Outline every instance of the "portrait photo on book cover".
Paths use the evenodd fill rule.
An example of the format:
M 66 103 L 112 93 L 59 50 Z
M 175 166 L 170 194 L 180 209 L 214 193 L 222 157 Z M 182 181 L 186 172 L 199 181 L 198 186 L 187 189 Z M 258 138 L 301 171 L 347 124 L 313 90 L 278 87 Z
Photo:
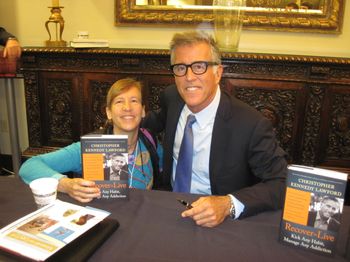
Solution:
M 339 230 L 343 204 L 344 199 L 326 195 L 316 194 L 311 194 L 311 198 L 308 217 L 308 226 L 311 226 L 315 228 L 337 232 Z
M 113 153 L 107 154 L 107 153 L 104 155 L 105 159 L 104 164 L 105 162 L 104 173 L 104 179 L 107 180 L 127 180 L 128 178 L 128 164 L 127 160 L 128 154 L 126 153 L 121 153 L 115 152 Z

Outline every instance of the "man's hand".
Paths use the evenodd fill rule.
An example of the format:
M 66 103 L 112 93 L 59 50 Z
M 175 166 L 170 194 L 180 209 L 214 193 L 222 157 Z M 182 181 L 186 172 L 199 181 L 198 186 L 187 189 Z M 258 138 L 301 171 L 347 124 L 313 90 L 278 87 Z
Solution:
M 231 205 L 230 196 L 208 196 L 206 197 L 201 197 L 196 201 L 191 204 L 194 207 L 181 213 L 181 217 L 190 217 L 194 220 L 196 224 L 205 227 L 214 227 L 222 223 L 229 214 L 230 209 Z
M 3 56 L 4 58 L 15 59 L 19 58 L 21 55 L 21 47 L 19 43 L 16 39 L 8 39 L 4 48 L 3 52 Z
M 90 202 L 93 198 L 97 198 L 100 197 L 100 190 L 95 186 L 95 182 L 82 179 L 82 178 L 63 178 L 59 180 L 58 189 L 58 191 L 65 193 L 66 193 L 73 198 L 81 202 Z

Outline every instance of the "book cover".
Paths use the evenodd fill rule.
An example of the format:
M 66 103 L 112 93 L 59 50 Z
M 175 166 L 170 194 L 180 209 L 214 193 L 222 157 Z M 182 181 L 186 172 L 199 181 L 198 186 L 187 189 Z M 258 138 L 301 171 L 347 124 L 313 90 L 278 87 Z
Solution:
M 280 235 L 279 239 L 283 243 L 315 252 L 321 254 L 329 255 L 331 256 L 335 254 L 335 250 L 344 202 L 344 198 L 347 182 L 347 174 L 339 172 L 318 168 L 303 166 L 292 165 L 288 167 L 288 173 L 286 185 L 286 193 L 282 219 L 280 227 Z
M 103 210 L 90 207 L 85 207 L 58 200 L 52 204 L 48 205 L 21 218 L 12 223 L 0 230 L 0 248 L 9 253 L 21 257 L 25 257 L 37 261 L 43 261 L 52 256 L 65 247 L 71 242 L 77 239 L 90 229 L 91 229 L 105 219 L 110 213 Z
M 89 180 L 93 180 L 100 189 L 102 199 L 128 199 L 129 193 L 128 155 L 127 144 L 127 135 L 87 135 L 81 137 L 82 169 L 83 167 L 83 178 Z

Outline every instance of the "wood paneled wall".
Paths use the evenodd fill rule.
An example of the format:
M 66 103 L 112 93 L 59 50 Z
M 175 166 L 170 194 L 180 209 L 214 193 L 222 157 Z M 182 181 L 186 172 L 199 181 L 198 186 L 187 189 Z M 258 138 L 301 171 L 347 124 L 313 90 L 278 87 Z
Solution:
M 350 172 L 350 59 L 321 57 L 243 53 L 225 53 L 222 58 L 225 68 L 221 86 L 237 97 L 259 110 L 272 122 L 281 146 L 288 152 L 291 163 L 319 166 Z M 168 85 L 175 83 L 169 69 L 169 52 L 164 50 L 100 49 L 44 48 L 24 48 L 22 59 L 22 71 L 24 76 L 29 138 L 29 148 L 24 152 L 25 156 L 46 152 L 56 147 L 61 147 L 78 140 L 80 136 L 101 127 L 105 120 L 105 97 L 108 89 L 115 80 L 129 76 L 135 77 L 143 82 L 145 88 L 146 108 L 154 110 L 158 108 L 160 92 Z

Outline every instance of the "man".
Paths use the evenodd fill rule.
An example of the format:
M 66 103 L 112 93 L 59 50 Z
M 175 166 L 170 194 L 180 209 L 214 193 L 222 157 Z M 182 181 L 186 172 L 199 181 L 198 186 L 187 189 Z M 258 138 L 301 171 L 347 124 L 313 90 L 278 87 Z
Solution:
M 189 32 L 181 34 L 176 34 L 173 38 L 171 44 L 171 69 L 174 73 L 176 88 L 172 86 L 166 89 L 161 97 L 161 110 L 157 113 L 151 112 L 144 124 L 159 132 L 165 129 L 164 142 L 164 185 L 173 188 L 181 174 L 175 176 L 181 143 L 187 116 L 193 114 L 196 120 L 192 126 L 194 140 L 193 145 L 192 170 L 191 184 L 189 192 L 198 194 L 215 195 L 202 197 L 192 203 L 193 208 L 187 210 L 182 213 L 182 217 L 191 217 L 199 226 L 212 227 L 221 223 L 229 215 L 235 218 L 239 218 L 256 214 L 265 210 L 275 210 L 282 206 L 285 188 L 286 166 L 285 153 L 278 145 L 270 122 L 255 110 L 235 98 L 220 90 L 219 85 L 223 70 L 218 48 L 212 37 L 202 32 Z
M 3 55 L 4 58 L 19 58 L 21 55 L 21 47 L 17 39 L 11 34 L 7 32 L 4 28 L 0 27 L 0 45 L 4 46 Z
M 110 155 L 111 166 L 110 167 L 105 169 L 105 180 L 127 180 L 128 176 L 127 163 L 124 155 L 120 153 L 114 153 Z
M 338 231 L 340 224 L 341 223 L 337 220 L 340 218 L 336 217 L 339 215 L 340 205 L 338 199 L 334 197 L 329 197 L 327 196 L 322 199 L 320 209 L 319 211 L 311 211 L 309 212 L 308 221 L 308 226 L 311 226 L 324 230 Z

